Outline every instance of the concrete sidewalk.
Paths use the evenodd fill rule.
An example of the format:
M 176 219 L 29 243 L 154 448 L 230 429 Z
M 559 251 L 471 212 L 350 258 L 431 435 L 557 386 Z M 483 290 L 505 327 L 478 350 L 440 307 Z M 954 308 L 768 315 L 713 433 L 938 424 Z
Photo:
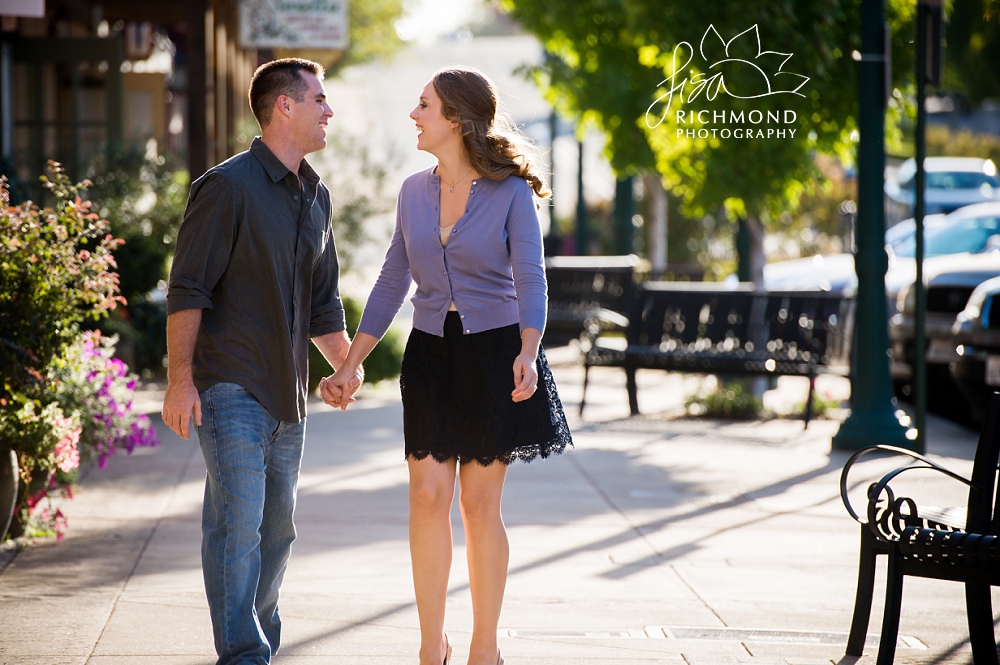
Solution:
M 593 371 L 585 421 L 576 417 L 582 374 L 570 349 L 551 353 L 561 394 L 572 419 L 576 448 L 561 457 L 511 467 L 503 505 L 513 553 L 499 640 L 508 664 L 633 663 L 874 663 L 875 639 L 861 661 L 842 657 L 853 606 L 857 570 L 858 528 L 839 503 L 838 478 L 847 454 L 829 452 L 837 422 L 780 420 L 740 423 L 676 418 L 693 379 L 654 372 L 640 373 L 640 404 L 647 415 L 629 419 L 622 372 L 603 368 Z M 178 439 L 157 421 L 162 446 L 113 459 L 108 468 L 88 474 L 74 499 L 63 504 L 70 526 L 65 541 L 40 543 L 17 554 L 0 573 L 0 665 L 195 665 L 215 662 L 200 569 L 200 514 L 204 469 L 197 443 Z M 278 665 L 363 663 L 375 665 L 415 663 L 419 640 L 407 548 L 407 475 L 402 453 L 401 414 L 397 389 L 383 386 L 343 413 L 312 403 L 297 515 L 299 533 L 282 593 L 284 635 Z M 963 587 L 955 583 L 907 579 L 897 663 L 969 663 Z M 456 547 L 447 622 L 457 665 L 465 665 L 471 620 L 461 521 L 455 512 Z M 977 434 L 931 418 L 930 452 L 955 471 L 969 473 Z M 911 482 L 914 495 L 939 505 L 963 505 L 962 487 L 934 476 Z M 856 477 L 859 500 L 867 482 L 898 464 L 888 458 L 863 464 Z M 879 631 L 884 572 L 880 570 L 871 630 Z M 806 383 L 789 380 L 778 393 L 804 400 Z

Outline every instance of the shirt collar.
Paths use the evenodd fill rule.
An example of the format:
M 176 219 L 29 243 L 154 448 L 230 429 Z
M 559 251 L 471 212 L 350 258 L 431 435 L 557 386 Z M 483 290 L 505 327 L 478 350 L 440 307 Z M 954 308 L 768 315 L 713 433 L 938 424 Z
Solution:
M 277 183 L 287 176 L 291 172 L 259 137 L 254 137 L 249 150 L 259 161 L 273 182 Z M 307 184 L 314 185 L 319 181 L 319 177 L 311 166 L 303 159 L 300 165 L 299 174 Z

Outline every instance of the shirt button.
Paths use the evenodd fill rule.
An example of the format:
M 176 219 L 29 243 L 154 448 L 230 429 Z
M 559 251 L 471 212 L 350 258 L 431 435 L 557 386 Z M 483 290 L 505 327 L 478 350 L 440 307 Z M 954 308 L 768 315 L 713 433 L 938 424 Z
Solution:
M 465 315 L 460 315 L 460 318 L 464 319 L 465 317 Z
M 292 199 L 297 201 L 299 197 L 296 195 L 294 195 Z
M 471 330 L 467 329 L 465 332 L 468 334 L 472 333 L 471 332 Z

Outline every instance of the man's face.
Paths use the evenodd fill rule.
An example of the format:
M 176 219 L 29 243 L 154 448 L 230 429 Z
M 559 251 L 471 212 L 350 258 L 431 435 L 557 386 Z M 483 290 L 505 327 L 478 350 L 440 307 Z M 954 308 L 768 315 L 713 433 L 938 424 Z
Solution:
M 290 97 L 290 129 L 296 143 L 305 154 L 324 149 L 327 145 L 326 134 L 328 121 L 334 114 L 326 99 L 325 90 L 323 84 L 316 75 L 308 72 L 300 71 L 299 75 L 307 84 L 307 89 L 300 102 Z

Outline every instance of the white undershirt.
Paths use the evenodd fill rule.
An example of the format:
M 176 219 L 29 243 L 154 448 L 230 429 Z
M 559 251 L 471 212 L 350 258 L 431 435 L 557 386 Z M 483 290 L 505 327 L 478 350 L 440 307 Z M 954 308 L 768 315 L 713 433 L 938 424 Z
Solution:
M 449 226 L 439 226 L 439 233 L 442 247 L 446 247 L 454 225 Z M 457 311 L 457 307 L 453 301 L 450 304 L 448 311 Z

